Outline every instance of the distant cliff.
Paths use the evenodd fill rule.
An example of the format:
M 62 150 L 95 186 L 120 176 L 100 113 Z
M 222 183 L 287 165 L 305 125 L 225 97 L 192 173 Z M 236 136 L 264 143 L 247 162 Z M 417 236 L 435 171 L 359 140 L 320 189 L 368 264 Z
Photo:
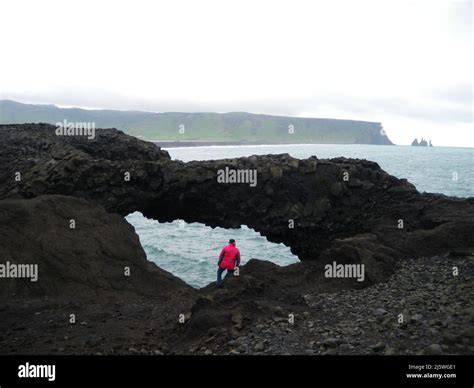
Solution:
M 273 116 L 241 112 L 223 113 L 180 113 L 176 112 L 158 113 L 131 111 L 101 110 L 88 110 L 76 108 L 60 108 L 53 105 L 38 105 L 24 104 L 7 100 L 0 100 L 0 124 L 25 123 L 47 123 L 54 124 L 66 120 L 70 122 L 85 122 L 94 123 L 97 128 L 113 127 L 122 130 L 128 134 L 149 140 L 181 141 L 227 142 L 236 142 L 254 144 L 318 143 L 323 144 L 374 144 L 389 145 L 393 144 L 384 132 L 381 123 L 349 120 Z

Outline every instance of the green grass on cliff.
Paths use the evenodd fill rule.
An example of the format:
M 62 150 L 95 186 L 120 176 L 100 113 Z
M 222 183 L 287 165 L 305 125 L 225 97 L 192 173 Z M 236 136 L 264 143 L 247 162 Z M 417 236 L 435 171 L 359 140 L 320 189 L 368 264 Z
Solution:
M 393 144 L 382 132 L 380 123 L 349 120 L 285 117 L 236 112 L 220 114 L 216 113 L 155 113 L 131 111 L 97 110 L 87 110 L 75 108 L 61 108 L 51 105 L 31 105 L 5 100 L 0 100 L 0 124 L 23 123 L 37 123 L 41 122 L 54 124 L 65 119 L 71 122 L 94 122 L 97 128 L 107 128 L 114 127 L 132 135 L 149 140 L 198 141 L 235 141 L 259 143 L 320 143 L 349 144 Z

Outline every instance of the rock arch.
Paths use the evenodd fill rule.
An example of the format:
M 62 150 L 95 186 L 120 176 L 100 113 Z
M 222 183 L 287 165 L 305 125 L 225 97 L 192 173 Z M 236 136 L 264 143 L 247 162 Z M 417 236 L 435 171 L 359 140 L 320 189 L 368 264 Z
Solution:
M 433 194 L 419 193 L 407 180 L 394 178 L 372 161 L 342 158 L 326 159 L 311 158 L 300 160 L 286 154 L 258 156 L 222 160 L 185 162 L 171 160 L 167 152 L 153 144 L 136 139 L 113 129 L 97 130 L 95 140 L 55 135 L 53 126 L 45 124 L 0 125 L 0 143 L 3 151 L 0 157 L 0 198 L 31 198 L 46 194 L 58 194 L 79 197 L 101 204 L 107 211 L 124 215 L 137 211 L 159 221 L 182 219 L 188 222 L 199 222 L 210 226 L 235 227 L 245 224 L 264 235 L 269 241 L 286 244 L 303 261 L 323 260 L 364 261 L 370 265 L 373 280 L 384 278 L 390 273 L 397 259 L 411 255 L 423 255 L 458 249 L 473 249 L 469 233 L 474 223 L 474 199 L 459 199 Z M 258 184 L 254 187 L 245 183 L 218 183 L 217 171 L 226 167 L 238 170 L 257 170 Z M 21 172 L 21 182 L 14 181 L 15 172 Z M 404 229 L 397 228 L 399 219 L 403 220 Z

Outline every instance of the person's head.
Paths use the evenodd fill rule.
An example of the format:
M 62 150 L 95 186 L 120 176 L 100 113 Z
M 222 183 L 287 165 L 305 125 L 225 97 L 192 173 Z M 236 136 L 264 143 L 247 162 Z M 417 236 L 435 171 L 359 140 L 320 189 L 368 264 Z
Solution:
M 236 244 L 234 239 L 230 239 L 229 242 L 229 244 L 231 244 L 235 246 Z

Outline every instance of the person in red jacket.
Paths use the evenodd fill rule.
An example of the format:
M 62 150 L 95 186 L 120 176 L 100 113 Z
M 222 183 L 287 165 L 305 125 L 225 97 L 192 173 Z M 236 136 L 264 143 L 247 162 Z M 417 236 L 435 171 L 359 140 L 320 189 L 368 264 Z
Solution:
M 226 277 L 233 276 L 235 268 L 240 265 L 240 252 L 235 243 L 235 239 L 230 239 L 229 244 L 222 249 L 219 256 L 217 276 L 217 288 L 222 286 L 222 274 L 226 269 Z

